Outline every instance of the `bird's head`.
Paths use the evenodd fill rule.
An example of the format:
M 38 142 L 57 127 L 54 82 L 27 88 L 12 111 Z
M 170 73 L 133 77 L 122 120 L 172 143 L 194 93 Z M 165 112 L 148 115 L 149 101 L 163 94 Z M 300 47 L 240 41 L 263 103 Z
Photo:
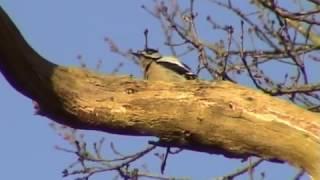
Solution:
M 131 52 L 131 54 L 138 58 L 139 62 L 142 66 L 144 68 L 145 68 L 151 63 L 161 58 L 162 58 L 162 56 L 159 52 L 158 50 L 154 49 L 146 48 L 148 49 L 140 50 L 139 50 L 135 52 Z
M 162 56 L 159 52 L 158 50 L 154 49 L 148 47 L 148 30 L 147 28 L 144 32 L 145 40 L 145 48 L 143 50 L 139 50 L 135 52 L 131 52 L 131 54 L 138 58 L 140 62 L 139 63 L 145 68 L 153 62 L 161 58 L 162 58 Z
M 159 52 L 159 51 L 155 49 L 147 48 L 148 49 L 140 50 L 139 50 L 135 52 L 130 53 L 132 54 L 138 58 L 141 59 L 143 58 L 152 60 L 156 60 L 161 58 L 162 56 Z

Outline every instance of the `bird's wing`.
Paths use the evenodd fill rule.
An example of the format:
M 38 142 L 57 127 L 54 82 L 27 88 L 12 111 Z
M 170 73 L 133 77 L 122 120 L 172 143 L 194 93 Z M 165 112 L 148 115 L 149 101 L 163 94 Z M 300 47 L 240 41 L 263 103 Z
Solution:
M 181 75 L 190 74 L 190 73 L 193 74 L 190 70 L 190 69 L 182 67 L 176 64 L 170 63 L 171 62 L 158 61 L 160 62 L 156 62 L 160 65 L 177 73 Z

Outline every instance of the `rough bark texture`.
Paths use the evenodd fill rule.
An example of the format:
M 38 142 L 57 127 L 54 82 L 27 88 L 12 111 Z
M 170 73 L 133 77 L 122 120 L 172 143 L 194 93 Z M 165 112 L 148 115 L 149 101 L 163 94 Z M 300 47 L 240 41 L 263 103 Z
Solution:
M 24 40 L 19 32 L 2 9 L 0 9 L 0 71 L 12 86 L 25 95 L 38 102 L 40 109 L 39 113 L 55 121 L 75 128 L 101 130 L 105 132 L 138 136 L 155 136 L 159 138 L 159 144 L 166 146 L 175 146 L 197 151 L 222 154 L 231 157 L 247 157 L 253 155 L 268 159 L 286 161 L 298 167 L 304 168 L 314 179 L 320 179 L 320 116 L 280 99 L 269 96 L 255 90 L 227 82 L 193 82 L 183 83 L 147 82 L 126 77 L 102 75 L 85 69 L 64 67 L 53 64 L 38 55 Z

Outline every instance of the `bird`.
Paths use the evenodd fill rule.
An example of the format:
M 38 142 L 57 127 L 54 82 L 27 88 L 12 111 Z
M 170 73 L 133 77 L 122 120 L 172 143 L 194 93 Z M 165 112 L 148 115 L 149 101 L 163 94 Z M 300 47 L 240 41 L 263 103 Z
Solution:
M 197 75 L 192 72 L 190 67 L 180 61 L 177 57 L 173 56 L 162 56 L 157 49 L 148 48 L 147 41 L 147 31 L 145 31 L 145 46 L 144 50 L 139 50 L 136 52 L 132 52 L 133 55 L 137 57 L 143 69 L 144 73 L 144 79 L 154 81 L 152 80 L 161 81 L 180 81 L 193 80 L 197 79 Z

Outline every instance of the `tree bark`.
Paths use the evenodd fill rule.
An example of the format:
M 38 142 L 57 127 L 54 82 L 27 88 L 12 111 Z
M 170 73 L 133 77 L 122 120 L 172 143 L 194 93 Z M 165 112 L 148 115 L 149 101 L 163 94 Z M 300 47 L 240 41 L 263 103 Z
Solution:
M 189 81 L 185 83 L 150 82 L 131 78 L 127 76 L 119 76 L 105 75 L 90 71 L 86 69 L 58 66 L 48 61 L 36 53 L 26 42 L 18 30 L 1 7 L 0 10 L 0 71 L 8 81 L 15 89 L 38 103 L 40 114 L 60 123 L 75 128 L 97 130 L 112 133 L 136 136 L 154 136 L 159 138 L 159 145 L 185 148 L 191 150 L 224 155 L 228 157 L 245 158 L 251 156 L 258 156 L 270 160 L 286 161 L 295 166 L 303 168 L 315 179 L 320 179 L 320 116 L 283 100 L 266 95 L 259 91 L 223 81 L 216 82 L 196 81 Z

